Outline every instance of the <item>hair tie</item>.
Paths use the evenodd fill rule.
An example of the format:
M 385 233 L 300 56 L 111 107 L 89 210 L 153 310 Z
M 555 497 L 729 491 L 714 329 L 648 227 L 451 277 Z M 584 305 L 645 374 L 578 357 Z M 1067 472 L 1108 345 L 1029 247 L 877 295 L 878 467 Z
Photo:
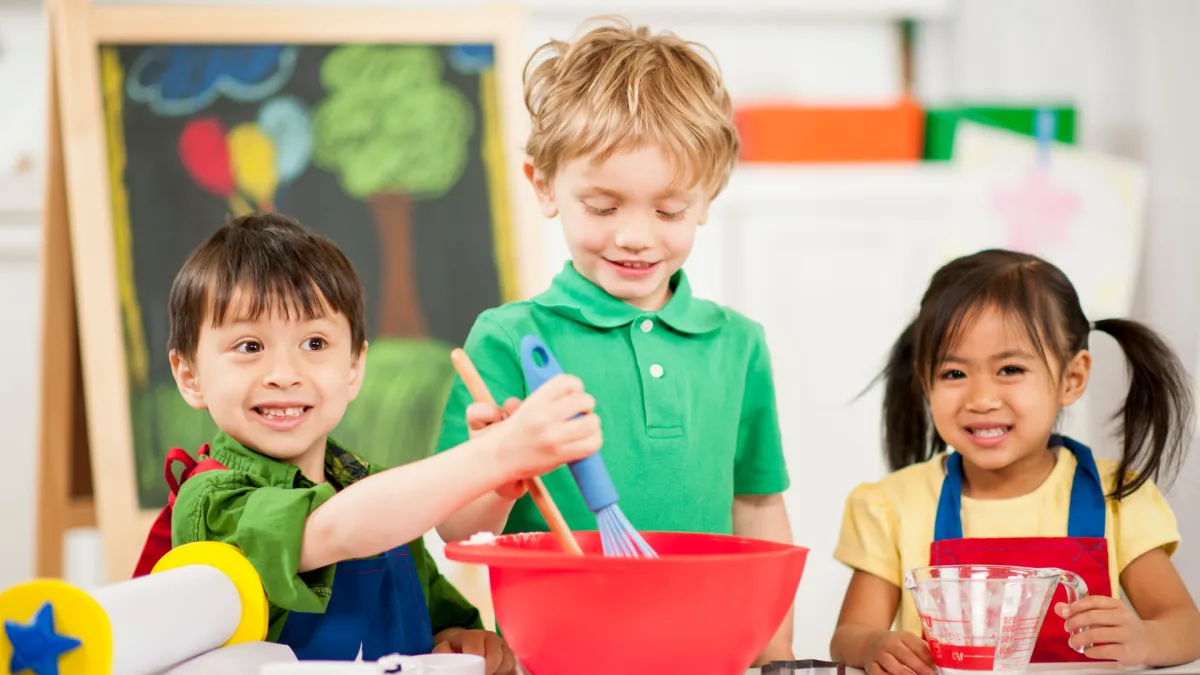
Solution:
M 1090 322 L 1088 323 L 1089 331 L 1093 331 L 1097 329 L 1096 328 L 1095 322 Z

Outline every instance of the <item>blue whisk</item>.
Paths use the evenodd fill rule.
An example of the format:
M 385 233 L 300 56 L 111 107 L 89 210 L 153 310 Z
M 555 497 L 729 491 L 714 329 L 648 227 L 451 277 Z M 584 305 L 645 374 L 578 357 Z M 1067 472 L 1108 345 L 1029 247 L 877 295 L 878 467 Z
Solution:
M 569 464 L 569 468 L 590 511 L 595 514 L 601 536 L 603 551 L 606 556 L 619 557 L 641 557 L 658 558 L 656 553 L 630 523 L 617 504 L 618 494 L 598 451 L 588 457 Z M 547 347 L 536 336 L 528 335 L 521 340 L 520 358 L 525 377 L 531 392 L 564 371 Z

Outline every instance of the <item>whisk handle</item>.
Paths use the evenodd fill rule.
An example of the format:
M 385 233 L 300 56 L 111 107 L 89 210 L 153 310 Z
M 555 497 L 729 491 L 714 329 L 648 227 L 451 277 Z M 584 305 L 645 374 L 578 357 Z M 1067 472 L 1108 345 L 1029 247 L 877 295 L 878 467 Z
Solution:
M 568 464 L 569 468 L 590 511 L 594 513 L 617 502 L 618 494 L 599 452 L 580 460 Z M 564 372 L 552 353 L 539 338 L 533 335 L 527 335 L 521 340 L 520 353 L 520 361 L 530 392 L 534 391 L 554 377 Z

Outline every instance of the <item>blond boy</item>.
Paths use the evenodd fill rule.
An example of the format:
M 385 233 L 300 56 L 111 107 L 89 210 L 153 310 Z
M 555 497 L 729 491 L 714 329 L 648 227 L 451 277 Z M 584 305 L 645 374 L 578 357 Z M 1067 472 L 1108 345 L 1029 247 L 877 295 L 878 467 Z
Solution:
M 525 101 L 533 120 L 525 171 L 547 219 L 559 216 L 571 258 L 548 290 L 529 301 L 514 302 L 481 314 L 464 346 L 498 401 L 529 395 L 516 351 L 523 335 L 534 334 L 544 339 L 566 371 L 581 377 L 597 401 L 597 412 L 605 421 L 604 459 L 621 495 L 621 508 L 639 530 L 717 532 L 788 542 L 792 538 L 782 495 L 789 483 L 781 445 L 770 359 L 762 327 L 731 309 L 694 297 L 682 267 L 690 254 L 698 227 L 706 221 L 710 203 L 726 185 L 740 146 L 732 120 L 730 100 L 717 68 L 691 43 L 616 19 L 605 21 L 573 42 L 551 41 L 537 50 L 526 66 Z M 548 527 L 519 484 L 510 484 L 480 498 L 444 522 L 438 532 L 449 541 L 483 530 L 499 532 L 545 531 Z M 596 529 L 596 523 L 566 469 L 545 476 L 546 485 L 573 529 Z M 456 381 L 445 414 L 439 450 L 452 448 L 470 437 L 465 413 L 471 399 L 461 381 Z M 792 659 L 790 616 L 759 661 Z M 507 412 L 492 407 L 489 418 L 497 421 L 516 408 L 510 399 Z

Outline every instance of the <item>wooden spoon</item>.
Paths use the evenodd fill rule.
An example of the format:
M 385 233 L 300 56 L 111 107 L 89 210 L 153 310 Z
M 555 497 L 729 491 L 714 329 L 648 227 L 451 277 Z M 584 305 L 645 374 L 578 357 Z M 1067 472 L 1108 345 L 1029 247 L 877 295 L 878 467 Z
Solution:
M 561 513 L 547 491 L 540 477 L 535 476 L 524 480 L 525 487 L 560 544 L 567 553 L 582 556 L 582 551 L 574 537 Z M 489 403 L 495 405 L 495 401 L 472 362 L 464 351 L 456 348 L 451 353 L 451 358 L 456 370 L 475 402 Z

